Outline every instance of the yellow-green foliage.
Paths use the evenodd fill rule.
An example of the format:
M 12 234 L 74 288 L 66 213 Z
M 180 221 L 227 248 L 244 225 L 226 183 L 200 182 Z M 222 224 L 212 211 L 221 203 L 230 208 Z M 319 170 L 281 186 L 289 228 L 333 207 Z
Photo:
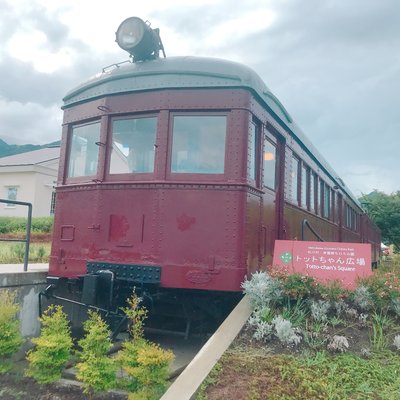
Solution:
M 127 301 L 129 306 L 123 309 L 130 322 L 130 328 L 131 340 L 125 341 L 122 346 L 122 350 L 118 354 L 118 361 L 127 377 L 120 380 L 120 386 L 132 392 L 129 396 L 129 400 L 148 400 L 159 399 L 167 385 L 168 373 L 168 367 L 174 356 L 172 352 L 161 349 L 158 345 L 144 340 L 143 335 L 143 329 L 144 321 L 147 315 L 147 310 L 140 304 L 141 300 L 134 291 L 130 299 Z
M 121 309 L 126 315 L 130 323 L 130 329 L 129 329 L 131 337 L 133 341 L 140 340 L 143 338 L 144 321 L 147 316 L 147 312 L 146 308 L 141 305 L 141 298 L 137 296 L 134 288 L 131 298 L 127 299 L 128 307 Z
M 34 378 L 39 383 L 44 384 L 53 382 L 61 378 L 62 371 L 69 358 L 73 344 L 68 320 L 66 314 L 62 311 L 62 307 L 51 305 L 43 314 L 43 316 L 39 319 L 41 323 L 41 333 L 39 337 L 31 340 L 36 346 L 36 348 L 28 352 L 27 359 L 29 362 L 29 367 L 26 374 Z
M 156 344 L 142 340 L 137 342 L 128 341 L 123 344 L 123 348 L 119 355 L 119 359 L 124 371 L 129 377 L 125 382 L 125 387 L 130 390 L 136 392 L 129 398 L 136 399 L 158 399 L 165 389 L 167 385 L 167 381 L 169 373 L 168 368 L 170 363 L 174 357 L 173 352 L 162 349 Z
M 97 312 L 89 311 L 89 319 L 84 323 L 85 337 L 79 341 L 82 351 L 80 355 L 81 362 L 76 365 L 77 371 L 77 378 L 84 384 L 84 392 L 90 395 L 94 393 L 104 391 L 112 387 L 115 383 L 116 363 L 106 355 L 112 346 L 110 335 L 110 331 L 106 323 Z
M 15 299 L 16 293 L 9 290 L 0 290 L 0 359 L 2 359 L 0 363 L 0 373 L 5 372 L 8 368 L 6 363 L 4 363 L 4 359 L 17 351 L 23 340 L 20 333 L 20 323 L 17 318 L 17 314 L 20 308 Z

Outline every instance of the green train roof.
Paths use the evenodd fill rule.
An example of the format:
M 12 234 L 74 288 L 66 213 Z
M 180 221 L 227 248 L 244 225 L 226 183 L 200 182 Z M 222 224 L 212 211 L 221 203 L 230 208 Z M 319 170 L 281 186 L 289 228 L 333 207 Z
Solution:
M 63 109 L 98 98 L 117 94 L 166 89 L 197 88 L 244 88 L 250 90 L 266 108 L 270 110 L 280 124 L 293 135 L 302 146 L 331 177 L 335 182 L 357 205 L 361 207 L 358 201 L 347 188 L 339 177 L 292 119 L 290 115 L 281 103 L 268 88 L 258 74 L 250 68 L 240 63 L 215 58 L 197 57 L 169 57 L 150 61 L 134 63 L 128 62 L 112 65 L 103 69 L 103 71 L 71 91 L 65 96 Z

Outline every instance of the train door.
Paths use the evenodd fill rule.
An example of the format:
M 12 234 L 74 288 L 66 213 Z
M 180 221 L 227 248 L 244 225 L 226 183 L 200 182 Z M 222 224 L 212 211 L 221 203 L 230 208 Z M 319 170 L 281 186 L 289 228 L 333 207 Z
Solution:
M 262 179 L 261 186 L 263 191 L 262 206 L 262 230 L 260 251 L 261 261 L 262 268 L 272 264 L 272 259 L 275 240 L 280 238 L 282 211 L 282 190 L 283 188 L 280 177 L 282 176 L 283 156 L 284 143 L 276 136 L 267 130 L 264 130 L 264 138 L 262 160 Z

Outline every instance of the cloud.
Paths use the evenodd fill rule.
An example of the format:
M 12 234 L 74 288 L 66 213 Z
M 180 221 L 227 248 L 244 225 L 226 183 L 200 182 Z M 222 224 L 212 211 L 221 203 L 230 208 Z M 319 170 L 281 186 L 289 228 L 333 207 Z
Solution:
M 239 61 L 253 68 L 282 102 L 300 127 L 349 186 L 364 192 L 374 188 L 391 191 L 398 187 L 394 172 L 400 169 L 400 161 L 396 148 L 400 123 L 398 108 L 398 94 L 400 90 L 400 27 L 398 23 L 400 4 L 399 0 L 354 0 L 350 2 L 329 0 L 268 0 L 261 2 L 257 0 L 208 0 L 200 3 L 183 0 L 157 1 L 136 4 L 133 11 L 131 0 L 119 0 L 117 8 L 114 4 L 99 5 L 94 15 L 91 2 L 74 3 L 68 0 L 10 0 L 1 3 L 2 21 L 0 28 L 0 73 L 2 77 L 0 81 L 0 136 L 15 140 L 38 143 L 59 138 L 61 115 L 61 100 L 65 93 L 99 71 L 102 67 L 128 58 L 114 43 L 114 33 L 122 19 L 135 15 L 151 21 L 152 26 L 160 29 L 167 55 L 194 55 L 219 57 Z

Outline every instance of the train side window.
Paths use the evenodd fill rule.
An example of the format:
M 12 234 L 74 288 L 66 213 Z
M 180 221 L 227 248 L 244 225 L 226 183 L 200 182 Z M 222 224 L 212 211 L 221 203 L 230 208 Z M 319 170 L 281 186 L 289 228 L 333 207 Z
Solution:
M 187 116 L 175 115 L 173 119 L 172 157 L 171 166 L 171 173 L 224 174 L 225 158 L 225 147 L 227 123 L 227 116 L 208 116 L 204 115 L 200 116 Z
M 248 150 L 248 178 L 254 182 L 255 180 L 257 187 L 259 182 L 258 178 L 259 174 L 259 160 L 260 150 L 259 146 L 260 142 L 259 140 L 260 132 L 260 125 L 252 121 L 249 133 Z
M 110 163 L 110 174 L 137 173 L 150 173 L 154 171 L 155 148 L 157 121 L 156 117 L 144 117 L 142 118 L 134 118 L 114 120 L 112 126 L 112 149 Z
M 306 165 L 302 163 L 301 172 L 301 206 L 306 209 L 308 208 L 308 191 L 309 173 L 309 169 Z
M 298 192 L 299 187 L 298 185 L 300 160 L 295 156 L 293 154 L 292 158 L 291 173 L 291 199 L 294 203 L 298 205 L 299 201 Z
M 331 215 L 331 190 L 329 186 L 325 183 L 326 184 L 321 185 L 323 190 L 323 217 L 329 219 Z
M 276 150 L 276 146 L 267 139 L 265 139 L 264 147 L 263 164 L 263 185 L 274 190 L 275 190 L 276 184 L 276 154 L 277 156 Z
M 309 209 L 311 212 L 315 212 L 315 193 L 316 177 L 314 173 L 310 169 L 310 180 L 309 199 Z
M 93 176 L 97 174 L 99 148 L 98 144 L 100 135 L 100 121 L 96 122 L 72 127 L 71 138 L 69 153 L 68 176 L 69 178 L 88 176 Z

